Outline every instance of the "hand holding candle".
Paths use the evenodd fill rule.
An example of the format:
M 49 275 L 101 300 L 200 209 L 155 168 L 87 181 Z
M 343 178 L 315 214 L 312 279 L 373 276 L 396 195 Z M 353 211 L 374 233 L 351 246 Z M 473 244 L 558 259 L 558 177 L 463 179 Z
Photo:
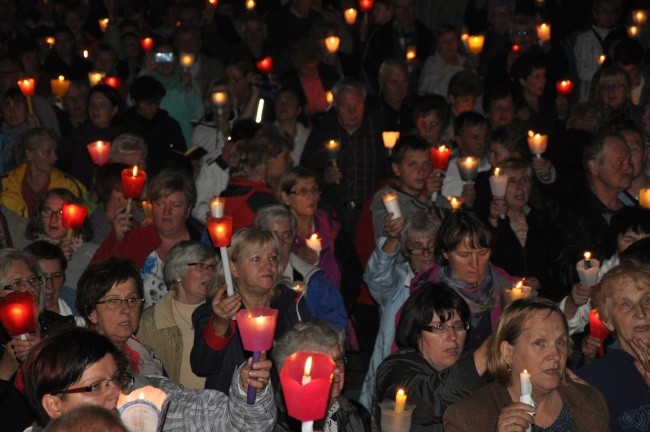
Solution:
M 386 209 L 387 213 L 392 213 L 392 219 L 396 219 L 402 217 L 402 213 L 400 208 L 397 194 L 393 192 L 388 192 L 382 195 L 382 201 Z
M 583 285 L 591 287 L 595 285 L 598 281 L 598 276 L 600 265 L 599 261 L 591 258 L 591 252 L 588 251 L 583 254 L 584 259 L 579 261 L 576 266 L 580 281 Z
M 520 402 L 525 403 L 534 407 L 536 406 L 532 398 L 532 387 L 530 375 L 525 368 L 520 374 Z M 526 430 L 528 432 L 531 432 L 531 427 L 529 424 Z M 533 413 L 529 413 L 534 416 L 534 411 Z
M 319 255 L 322 249 L 321 240 L 318 236 L 317 233 L 313 233 L 305 242 L 306 242 L 306 246 L 316 252 L 317 256 L 316 262 L 313 263 L 317 265 L 320 260 L 320 259 Z
M 457 163 L 461 179 L 469 183 L 473 183 L 478 173 L 479 163 L 479 159 L 471 156 L 465 158 L 461 158 L 457 159 Z
M 136 164 L 132 169 L 128 168 L 123 170 L 121 174 L 122 182 L 122 188 L 124 196 L 127 200 L 127 205 L 126 212 L 131 213 L 131 203 L 133 199 L 139 199 L 141 195 L 147 178 L 145 170 L 139 169 Z
M 541 159 L 541 155 L 546 151 L 548 139 L 548 135 L 541 135 L 530 130 L 528 133 L 528 139 L 527 137 L 528 144 L 532 154 Z
M 407 396 L 404 389 L 399 388 L 396 393 L 394 402 L 389 399 L 384 400 L 380 405 L 381 411 L 381 428 L 382 432 L 406 432 L 410 431 L 413 411 L 415 406 L 407 405 Z
M 231 244 L 232 237 L 233 221 L 231 216 L 224 216 L 219 218 L 213 217 L 209 218 L 206 224 L 208 232 L 214 247 L 218 247 L 220 250 L 221 257 L 227 289 L 227 293 L 230 298 L 234 293 L 234 288 L 230 268 L 230 263 L 226 248 Z

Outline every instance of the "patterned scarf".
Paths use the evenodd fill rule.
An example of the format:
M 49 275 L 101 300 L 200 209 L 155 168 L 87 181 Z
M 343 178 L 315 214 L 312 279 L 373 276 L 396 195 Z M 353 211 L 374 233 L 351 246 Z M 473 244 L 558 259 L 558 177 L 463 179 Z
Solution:
M 455 290 L 467 303 L 472 313 L 475 314 L 491 310 L 498 306 L 499 300 L 498 289 L 494 289 L 492 285 L 492 272 L 490 263 L 483 282 L 480 286 L 468 283 L 462 280 L 454 273 L 449 265 L 444 266 L 440 271 L 440 282 L 444 282 Z

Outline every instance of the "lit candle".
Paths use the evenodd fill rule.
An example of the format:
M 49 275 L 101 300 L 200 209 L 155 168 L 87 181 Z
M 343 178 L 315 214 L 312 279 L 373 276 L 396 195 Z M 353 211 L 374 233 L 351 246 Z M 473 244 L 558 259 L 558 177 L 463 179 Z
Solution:
M 573 90 L 574 86 L 573 82 L 569 80 L 560 80 L 556 82 L 556 90 L 558 94 L 559 95 L 566 98 L 570 97 L 571 94 Z
M 331 161 L 333 166 L 336 167 L 337 165 L 337 159 L 339 154 L 340 148 L 340 144 L 339 140 L 331 139 L 325 145 L 329 160 Z
M 217 6 L 218 8 L 218 0 L 208 0 L 208 3 L 212 6 L 216 8 Z
M 110 156 L 111 142 L 98 140 L 90 143 L 87 146 L 88 151 L 94 164 L 98 166 L 102 166 L 109 162 Z
M 436 148 L 431 148 L 430 152 L 430 156 L 433 169 L 441 171 L 446 171 L 448 167 L 452 153 L 451 149 L 445 146 L 446 145 L 442 145 Z
M 84 59 L 88 59 L 89 55 L 89 54 L 88 50 L 85 50 L 84 48 L 83 53 L 83 55 L 82 53 Z
M 489 180 L 491 191 L 493 197 L 504 197 L 506 193 L 508 181 L 508 175 L 500 175 L 500 168 L 496 167 L 494 171 L 494 175 L 490 176 Z M 505 214 L 501 214 L 500 217 L 501 219 L 505 218 Z
M 604 355 L 604 339 L 606 339 L 609 334 L 609 331 L 602 321 L 599 315 L 598 310 L 594 308 L 590 311 L 589 316 L 590 335 L 596 338 L 601 340 L 599 345 L 598 352 L 600 355 Z
M 110 22 L 110 19 L 108 18 L 102 18 L 98 20 L 99 27 L 102 33 L 105 33 L 108 26 Z
M 386 209 L 387 213 L 391 213 L 393 214 L 391 219 L 396 219 L 402 217 L 402 215 L 397 194 L 393 192 L 388 192 L 383 194 L 381 198 L 384 205 Z
M 640 26 L 645 25 L 647 21 L 647 11 L 643 10 L 634 10 L 632 13 L 632 18 L 635 25 Z
M 88 72 L 88 79 L 90 83 L 91 87 L 97 85 L 104 79 L 105 75 L 105 73 L 100 71 L 90 71 L 92 72 Z
M 650 188 L 644 188 L 639 190 L 639 203 L 640 207 L 648 209 L 650 209 Z
M 603 53 L 603 55 L 601 55 L 597 58 L 597 62 L 599 66 L 601 66 L 605 63 L 606 59 L 606 57 Z
M 334 99 L 332 91 L 328 90 L 326 93 L 326 100 L 329 105 L 331 105 L 334 103 Z
M 267 56 L 257 61 L 256 64 L 257 68 L 265 75 L 272 74 L 274 70 L 272 58 L 269 56 Z
M 138 199 L 141 195 L 147 178 L 145 170 L 138 169 L 137 165 L 132 168 L 127 168 L 121 171 L 122 187 L 124 197 L 127 198 L 127 205 L 126 212 L 130 214 L 132 199 Z
M 70 85 L 70 81 L 65 79 L 64 75 L 60 75 L 57 79 L 50 79 L 52 93 L 56 95 L 57 97 L 62 98 L 67 94 Z
M 576 269 L 579 275 L 580 283 L 586 286 L 594 286 L 598 281 L 598 275 L 600 268 L 600 261 L 599 261 L 590 257 L 592 256 L 591 252 L 585 252 L 583 255 L 583 259 L 579 261 L 576 265 Z
M 461 35 L 461 41 L 465 47 L 465 48 L 468 52 L 470 50 L 469 45 L 469 35 L 467 32 L 463 32 Z
M 330 36 L 326 38 L 325 39 L 325 44 L 326 48 L 329 53 L 335 53 L 338 51 L 340 43 L 340 38 L 336 36 Z
M 150 53 L 153 48 L 154 43 L 154 39 L 150 37 L 146 37 L 142 39 L 141 38 L 140 43 L 143 52 L 148 53 L 149 51 Z
M 211 216 L 215 218 L 220 218 L 224 216 L 225 204 L 225 198 L 223 197 L 214 196 L 211 200 L 210 203 Z
M 26 78 L 18 81 L 18 85 L 24 97 L 26 97 L 28 106 L 28 113 L 33 114 L 32 98 L 35 92 L 35 83 L 33 78 Z
M 468 43 L 469 49 L 472 54 L 476 55 L 480 54 L 483 48 L 484 42 L 484 35 L 471 35 L 468 39 Z
M 7 295 L 0 297 L 0 321 L 4 329 L 10 337 L 19 336 L 23 340 L 27 340 L 27 334 L 32 333 L 36 330 L 35 297 L 30 292 L 10 291 L 4 291 Z
M 318 237 L 317 233 L 313 233 L 307 240 L 306 238 L 306 245 L 311 249 L 317 252 L 318 253 L 320 253 L 322 249 L 321 239 L 319 238 Z
M 247 0 L 245 4 L 246 9 L 249 11 L 250 11 L 254 10 L 256 6 L 256 2 L 253 0 Z
M 588 252 L 584 252 L 583 256 L 584 260 L 584 265 L 585 269 L 587 269 L 591 268 L 591 252 L 587 251 Z
M 70 240 L 73 236 L 73 230 L 82 228 L 89 209 L 82 205 L 71 203 L 65 203 L 64 201 L 62 208 L 62 226 L 67 229 L 66 237 Z
M 164 406 L 168 403 L 168 399 L 167 394 L 162 390 L 149 385 L 130 392 L 129 394 L 120 393 L 116 406 L 118 415 L 129 431 L 154 431 L 159 430 L 163 420 L 162 415 Z
M 407 396 L 404 390 L 402 389 L 398 389 L 396 394 L 394 411 L 397 413 L 403 413 L 406 406 Z
M 153 219 L 152 206 L 151 202 L 147 201 L 148 200 L 143 200 L 141 203 L 146 222 L 147 221 L 152 221 Z
M 45 40 L 49 48 L 52 49 L 56 42 L 56 41 L 55 37 L 51 36 L 47 36 Z
M 195 55 L 191 53 L 180 53 L 180 63 L 182 67 L 186 70 L 188 70 L 194 65 L 195 61 Z
M 511 48 L 511 51 L 516 54 L 518 54 L 519 53 L 521 49 L 520 45 L 516 44 L 513 44 Z
M 525 368 L 520 374 L 520 402 L 532 404 L 532 387 L 530 375 Z
M 303 386 L 308 384 L 311 382 L 311 378 L 310 374 L 311 372 L 313 359 L 312 356 L 309 356 L 306 361 L 305 363 L 303 377 L 302 375 L 301 383 Z
M 534 291 L 531 287 L 523 285 L 525 280 L 524 278 L 515 285 L 516 286 L 510 287 L 505 287 L 502 292 L 506 300 L 507 304 L 519 299 L 524 299 L 532 297 L 534 295 Z
M 292 290 L 300 294 L 304 293 L 304 292 L 307 287 L 307 286 L 304 282 L 300 281 L 294 281 L 291 287 Z
M 476 177 L 478 173 L 479 159 L 471 156 L 462 159 L 460 158 L 457 159 L 457 163 L 461 179 L 469 183 L 473 182 Z
M 388 148 L 389 153 L 391 152 L 400 136 L 400 132 L 398 131 L 384 131 L 383 133 L 382 131 L 382 135 L 384 146 L 387 150 Z
M 356 21 L 357 17 L 357 10 L 353 8 L 349 8 L 344 11 L 344 19 L 347 25 L 354 25 Z
M 548 139 L 548 135 L 541 135 L 530 130 L 529 129 L 528 134 L 527 141 L 532 154 L 536 155 L 536 157 L 541 158 L 541 155 L 546 151 Z
M 406 56 L 407 62 L 411 62 L 416 59 L 417 54 L 417 50 L 416 46 L 408 46 L 406 50 Z
M 543 43 L 550 40 L 551 36 L 551 28 L 550 24 L 544 23 L 536 26 L 536 28 L 537 36 L 541 44 L 542 43 Z
M 640 30 L 638 26 L 628 26 L 627 29 L 627 33 L 630 38 L 637 38 L 639 35 Z
M 462 205 L 462 201 L 460 197 L 448 196 L 447 198 L 453 211 L 457 211 L 461 209 Z
M 230 267 L 230 263 L 226 248 L 231 245 L 233 222 L 232 217 L 228 216 L 224 216 L 219 218 L 212 217 L 207 220 L 206 225 L 208 232 L 212 242 L 213 246 L 219 248 L 223 267 L 224 275 L 227 287 L 227 295 L 231 297 L 234 293 L 234 287 Z
M 371 12 L 373 8 L 374 4 L 374 0 L 359 0 L 359 8 L 361 12 L 366 13 L 366 14 Z
M 105 77 L 103 83 L 117 90 L 120 90 L 121 86 L 121 80 L 119 77 L 115 76 L 108 76 L 110 77 Z

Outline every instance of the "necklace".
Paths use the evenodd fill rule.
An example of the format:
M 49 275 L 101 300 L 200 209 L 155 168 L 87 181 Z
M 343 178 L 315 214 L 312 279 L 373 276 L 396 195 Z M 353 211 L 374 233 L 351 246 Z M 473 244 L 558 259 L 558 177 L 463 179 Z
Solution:
M 184 322 L 189 326 L 191 331 L 194 331 L 194 328 L 191 322 L 188 322 L 183 316 L 178 308 L 177 302 L 174 298 L 172 301 L 172 302 L 177 314 L 181 319 Z

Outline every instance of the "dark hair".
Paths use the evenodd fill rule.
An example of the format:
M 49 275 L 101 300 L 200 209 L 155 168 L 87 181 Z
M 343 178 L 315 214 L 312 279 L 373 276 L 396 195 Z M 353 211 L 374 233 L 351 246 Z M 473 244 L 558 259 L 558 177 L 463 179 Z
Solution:
M 89 322 L 88 318 L 95 308 L 97 303 L 115 284 L 124 283 L 131 280 L 135 283 L 139 298 L 144 298 L 143 281 L 132 260 L 125 258 L 120 258 L 112 257 L 105 260 L 89 265 L 83 273 L 80 278 L 77 285 L 77 296 L 75 304 L 81 316 Z
M 397 345 L 402 349 L 409 348 L 419 351 L 419 340 L 424 327 L 429 326 L 434 316 L 438 317 L 443 324 L 456 313 L 463 322 L 468 322 L 470 318 L 470 310 L 467 304 L 457 292 L 446 284 L 440 283 L 427 282 L 408 298 L 403 307 L 397 331 Z
M 416 98 L 413 103 L 413 118 L 416 123 L 417 119 L 426 115 L 431 112 L 435 113 L 441 122 L 441 130 L 446 129 L 449 124 L 450 118 L 450 109 L 448 101 L 442 96 L 434 94 L 426 94 Z
M 519 85 L 519 79 L 525 79 L 530 76 L 534 69 L 542 69 L 547 70 L 547 65 L 544 58 L 538 54 L 527 52 L 518 57 L 513 64 L 511 71 L 511 75 L 516 84 Z
M 492 248 L 493 244 L 493 235 L 491 230 L 471 211 L 458 211 L 450 214 L 446 217 L 437 233 L 435 241 L 435 257 L 437 262 L 443 265 L 447 264 L 447 260 L 443 255 L 449 253 L 458 247 L 466 240 L 471 248 Z
M 45 203 L 50 197 L 55 196 L 59 197 L 67 204 L 73 204 L 84 205 L 81 199 L 80 199 L 67 189 L 61 188 L 55 188 L 49 190 L 38 202 L 37 210 L 34 214 L 28 221 L 25 233 L 26 238 L 30 240 L 37 240 L 41 234 L 45 234 L 45 229 L 41 213 L 45 207 Z M 84 241 L 89 241 L 93 236 L 93 231 L 89 220 L 87 217 L 81 229 L 75 229 L 75 235 L 81 235 Z
M 520 123 L 516 122 L 511 124 L 499 127 L 493 130 L 490 137 L 490 142 L 496 142 L 503 146 L 510 154 L 518 153 L 519 157 L 525 158 L 530 156 L 530 150 L 527 144 L 525 132 L 523 127 Z
M 31 405 L 37 412 L 38 420 L 41 425 L 47 424 L 49 417 L 42 404 L 43 395 L 49 394 L 66 389 L 80 378 L 86 369 L 110 354 L 116 362 L 119 372 L 126 373 L 128 361 L 122 352 L 107 338 L 93 331 L 75 326 L 54 333 L 40 342 L 30 353 L 25 363 L 25 372 L 24 376 L 25 392 Z
M 98 92 L 105 96 L 110 102 L 113 106 L 118 108 L 118 115 L 120 111 L 121 112 L 124 106 L 124 102 L 121 97 L 118 91 L 112 87 L 105 84 L 99 84 L 90 88 L 88 95 L 88 103 L 93 93 Z
M 68 264 L 64 254 L 60 247 L 44 240 L 37 240 L 24 248 L 23 251 L 36 260 L 58 260 L 62 271 L 65 272 Z
M 122 185 L 121 172 L 125 169 L 130 168 L 130 166 L 123 163 L 112 162 L 99 167 L 96 169 L 94 189 L 99 201 L 105 204 L 109 202 L 112 192 L 116 190 L 121 191 L 122 189 Z
M 467 111 L 457 116 L 454 120 L 453 126 L 454 128 L 454 134 L 457 135 L 461 129 L 467 126 L 478 126 L 483 124 L 488 125 L 487 119 L 482 115 L 474 111 Z
M 456 97 L 464 95 L 471 95 L 478 97 L 482 92 L 481 81 L 474 71 L 470 70 L 461 70 L 452 76 L 449 82 L 447 94 Z
M 646 237 L 637 241 L 633 243 L 624 250 L 620 255 L 621 262 L 631 260 L 635 260 L 646 264 L 650 264 L 650 237 Z
M 261 128 L 255 135 L 252 140 L 258 147 L 260 151 L 266 152 L 266 158 L 275 158 L 285 150 L 292 151 L 294 146 L 293 140 L 281 129 L 275 125 L 267 125 Z
M 235 122 L 231 130 L 231 137 L 233 142 L 236 142 L 250 139 L 261 129 L 262 125 L 249 118 L 250 119 L 243 119 Z
M 165 87 L 156 79 L 150 76 L 146 75 L 136 78 L 130 86 L 130 93 L 131 97 L 136 103 L 141 101 L 146 102 L 152 102 L 159 103 L 166 93 Z
M 19 88 L 15 87 L 10 87 L 6 91 L 2 97 L 2 103 L 9 100 L 15 102 L 19 102 L 26 106 L 27 102 L 26 99 L 23 95 Z
M 643 64 L 645 53 L 642 43 L 638 39 L 624 38 L 617 43 L 614 47 L 612 56 L 614 63 L 625 66 L 630 65 L 639 65 Z
M 400 137 L 392 150 L 391 157 L 391 163 L 399 164 L 407 151 L 428 151 L 430 147 L 428 141 L 419 135 L 413 134 L 400 135 Z
M 118 415 L 111 411 L 100 406 L 90 405 L 84 405 L 67 412 L 49 422 L 43 432 L 85 432 L 92 431 L 119 432 L 128 432 Z
M 482 102 L 484 112 L 489 113 L 492 103 L 503 100 L 509 97 L 512 98 L 514 105 L 514 92 L 511 86 L 502 85 L 494 88 L 487 88 L 483 98 L 483 104 Z

